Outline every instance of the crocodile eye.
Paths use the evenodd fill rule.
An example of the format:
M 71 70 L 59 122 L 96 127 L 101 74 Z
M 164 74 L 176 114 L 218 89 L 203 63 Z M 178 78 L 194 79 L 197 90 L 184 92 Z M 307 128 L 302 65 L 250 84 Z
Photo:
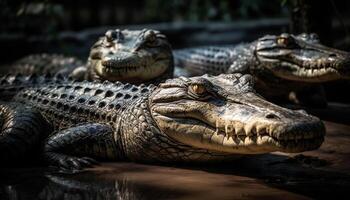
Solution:
M 151 30 L 150 30 L 145 33 L 145 37 L 146 45 L 151 47 L 156 46 L 157 46 L 157 37 L 155 32 Z
M 192 93 L 196 95 L 201 96 L 207 93 L 207 91 L 204 85 L 196 84 L 192 84 L 191 86 L 190 84 L 190 89 Z
M 155 31 L 149 30 L 151 31 L 146 32 L 146 40 L 150 42 L 154 42 L 156 40 L 156 36 L 154 32 Z
M 281 37 L 277 39 L 277 44 L 282 45 L 283 45 L 287 46 L 289 43 L 288 39 L 283 37 Z
M 319 36 L 315 33 L 311 33 L 310 35 L 310 39 L 314 42 L 319 42 Z
M 105 35 L 107 42 L 113 42 L 113 40 L 115 40 L 118 36 L 116 31 L 112 30 L 108 30 L 105 34 Z

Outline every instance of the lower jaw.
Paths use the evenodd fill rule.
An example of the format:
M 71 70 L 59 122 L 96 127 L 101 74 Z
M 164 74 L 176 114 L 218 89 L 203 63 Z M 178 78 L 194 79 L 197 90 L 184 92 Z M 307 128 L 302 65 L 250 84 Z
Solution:
M 323 137 L 320 137 L 316 138 L 302 140 L 290 141 L 279 141 L 279 145 L 280 144 L 282 148 L 279 151 L 287 153 L 298 153 L 300 152 L 314 150 L 320 147 L 324 139 Z
M 331 69 L 327 71 L 313 70 L 314 71 L 309 70 L 305 70 L 301 71 L 303 69 L 298 69 L 298 70 L 289 74 L 276 74 L 278 77 L 289 80 L 294 81 L 303 82 L 318 83 L 336 80 L 341 79 L 342 77 L 337 70 L 333 69 Z
M 341 76 L 337 75 L 320 75 L 322 76 L 314 75 L 301 75 L 297 76 L 296 75 L 292 76 L 282 76 L 280 77 L 291 81 L 305 82 L 314 83 L 320 83 L 337 80 L 342 78 Z
M 124 81 L 137 82 L 137 81 L 141 82 L 141 81 L 137 74 L 140 72 L 128 70 L 124 68 L 111 70 L 106 70 L 109 69 L 104 67 L 100 70 L 96 70 L 96 74 L 100 77 L 101 77 L 105 80 L 114 81 Z M 136 74 L 131 74 L 134 72 Z
M 104 67 L 100 70 L 98 70 L 97 69 L 96 74 L 106 80 L 113 81 L 125 81 L 133 83 L 143 83 L 143 82 L 151 80 L 162 75 L 163 74 L 154 74 L 154 73 L 150 76 L 149 77 L 145 77 L 145 73 L 141 72 L 137 70 L 128 69 L 124 68 L 111 70 L 105 70 L 108 69 Z M 148 69 L 148 71 L 152 71 L 152 69 Z M 146 68 L 144 67 L 140 67 L 144 69 Z
M 296 153 L 313 150 L 319 148 L 323 141 L 323 137 L 309 139 L 289 140 L 277 140 L 270 136 L 262 136 L 269 139 L 256 139 L 260 136 L 254 137 L 255 139 L 250 139 L 245 141 L 241 140 L 242 142 L 234 146 L 227 146 L 224 140 L 222 150 L 227 153 L 236 154 L 260 154 L 278 151 L 288 153 Z M 220 150 L 220 147 L 217 149 Z

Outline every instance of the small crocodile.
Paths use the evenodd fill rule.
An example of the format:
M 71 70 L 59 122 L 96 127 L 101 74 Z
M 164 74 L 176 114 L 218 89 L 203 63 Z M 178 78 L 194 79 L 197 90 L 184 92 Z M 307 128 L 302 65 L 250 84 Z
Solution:
M 25 75 L 36 74 L 44 74 L 48 73 L 65 75 L 80 80 L 100 80 L 119 81 L 132 83 L 136 83 L 159 82 L 173 76 L 173 60 L 172 49 L 165 35 L 161 34 L 159 31 L 147 29 L 139 30 L 116 30 L 107 30 L 104 37 L 100 37 L 98 41 L 92 46 L 88 60 L 85 66 L 83 62 L 73 57 L 66 57 L 62 55 L 51 54 L 45 54 L 31 55 L 23 58 L 13 64 L 8 72 L 14 74 L 20 73 Z
M 257 82 L 256 87 L 257 91 L 267 98 L 271 99 L 275 97 L 287 97 L 292 92 L 296 93 L 301 92 L 306 89 L 312 88 L 319 83 L 341 79 L 346 79 L 350 78 L 350 53 L 328 47 L 321 44 L 316 34 L 305 34 L 295 35 L 284 33 L 280 35 L 267 35 L 251 43 L 242 44 L 234 46 L 214 46 L 193 48 L 178 50 L 174 51 L 175 66 L 183 68 L 190 75 L 200 75 L 207 73 L 214 75 L 222 73 L 249 73 L 253 75 Z M 293 100 L 298 103 L 298 96 Z M 302 102 L 304 97 L 300 96 Z M 304 99 L 306 105 L 308 100 Z
M 286 109 L 268 102 L 254 92 L 252 75 L 228 74 L 213 76 L 206 75 L 188 78 L 182 77 L 168 80 L 158 86 L 142 84 L 138 86 L 123 83 L 76 81 L 57 78 L 10 76 L 0 78 L 0 94 L 15 95 L 10 103 L 1 103 L 0 124 L 2 125 L 0 139 L 0 159 L 19 158 L 17 147 L 21 148 L 22 152 L 39 138 L 46 137 L 43 149 L 45 157 L 50 164 L 70 169 L 77 169 L 94 164 L 91 158 L 109 160 L 128 160 L 140 162 L 164 162 L 168 163 L 185 162 L 200 162 L 232 159 L 241 154 L 257 154 L 275 151 L 290 152 L 301 152 L 318 148 L 324 140 L 325 129 L 323 123 L 317 118 L 300 111 Z

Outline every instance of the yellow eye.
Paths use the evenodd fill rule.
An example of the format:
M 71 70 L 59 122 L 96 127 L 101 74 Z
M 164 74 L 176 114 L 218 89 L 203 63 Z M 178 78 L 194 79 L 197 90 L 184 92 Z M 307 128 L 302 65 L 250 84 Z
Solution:
M 192 92 L 198 95 L 202 95 L 206 93 L 207 92 L 205 86 L 197 84 L 194 84 L 190 86 L 192 91 L 194 91 Z
M 288 39 L 286 38 L 278 38 L 277 41 L 278 44 L 281 45 L 288 45 Z

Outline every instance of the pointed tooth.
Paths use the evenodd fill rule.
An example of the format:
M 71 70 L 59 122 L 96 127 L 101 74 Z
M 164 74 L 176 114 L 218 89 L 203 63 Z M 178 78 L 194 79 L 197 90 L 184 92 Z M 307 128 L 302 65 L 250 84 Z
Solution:
M 251 137 L 246 137 L 244 141 L 245 146 L 246 145 L 250 145 L 254 144 L 254 142 Z
M 232 137 L 234 134 L 234 129 L 232 124 L 228 124 L 227 127 L 227 137 Z
M 235 127 L 235 133 L 237 136 L 240 135 L 244 134 L 244 131 L 242 126 L 239 125 Z
M 216 119 L 216 129 L 215 133 L 217 134 L 219 131 L 219 124 L 217 123 L 219 123 Z
M 228 138 L 225 137 L 223 141 L 223 145 L 225 146 L 234 147 L 232 146 L 237 146 L 237 144 L 236 143 L 232 137 L 226 137 Z
M 223 144 L 224 137 L 225 136 L 221 134 L 217 134 L 216 131 L 211 138 L 211 142 L 215 144 Z
M 249 136 L 254 134 L 252 132 L 252 131 L 254 127 L 254 124 L 248 124 L 244 126 L 245 135 Z

